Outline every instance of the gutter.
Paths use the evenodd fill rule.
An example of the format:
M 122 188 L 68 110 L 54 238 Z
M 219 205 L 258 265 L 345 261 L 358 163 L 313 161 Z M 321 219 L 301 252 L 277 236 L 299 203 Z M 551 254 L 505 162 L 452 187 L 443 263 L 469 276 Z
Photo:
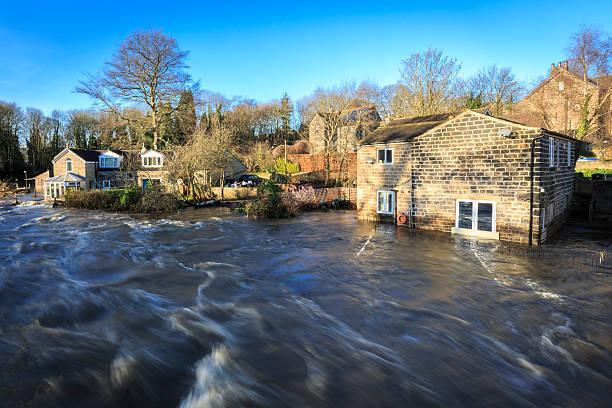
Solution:
M 533 245 L 533 224 L 534 194 L 534 180 L 535 176 L 534 172 L 535 162 L 535 147 L 536 141 L 543 139 L 547 136 L 543 131 L 542 134 L 531 141 L 530 164 L 530 205 L 529 230 L 528 245 L 531 246 Z

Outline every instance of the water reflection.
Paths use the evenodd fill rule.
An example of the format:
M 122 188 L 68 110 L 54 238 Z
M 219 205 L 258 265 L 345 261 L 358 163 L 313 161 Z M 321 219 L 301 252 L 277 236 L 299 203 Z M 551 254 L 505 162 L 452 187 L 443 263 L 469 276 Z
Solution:
M 610 275 L 583 267 L 563 265 L 553 259 L 528 258 L 499 253 L 495 246 L 484 248 L 421 235 L 399 233 L 394 227 L 355 222 L 353 212 L 310 213 L 290 220 L 250 220 L 219 210 L 196 211 L 162 219 L 24 206 L 0 209 L 0 398 L 5 406 L 180 406 L 184 407 L 249 406 L 606 406 L 611 396 Z

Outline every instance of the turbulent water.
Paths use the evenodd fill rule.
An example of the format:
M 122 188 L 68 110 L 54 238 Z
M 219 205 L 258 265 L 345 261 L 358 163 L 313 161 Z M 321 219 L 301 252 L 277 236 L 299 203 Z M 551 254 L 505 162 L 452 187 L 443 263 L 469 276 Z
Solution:
M 22 205 L 0 208 L 0 406 L 122 407 L 151 406 L 206 407 L 262 406 L 325 407 L 571 406 L 575 407 L 606 406 L 612 401 L 611 273 L 555 259 L 504 254 L 496 246 L 481 248 L 427 234 L 406 234 L 391 227 L 357 222 L 353 212 L 306 213 L 290 220 L 251 220 L 219 210 L 202 210 L 163 219 Z

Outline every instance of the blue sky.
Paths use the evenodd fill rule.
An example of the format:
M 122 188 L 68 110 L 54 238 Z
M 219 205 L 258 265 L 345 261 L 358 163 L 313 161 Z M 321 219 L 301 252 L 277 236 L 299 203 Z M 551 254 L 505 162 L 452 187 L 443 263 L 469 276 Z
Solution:
M 85 72 L 98 72 L 128 33 L 143 29 L 160 29 L 176 38 L 183 49 L 190 51 L 190 72 L 204 87 L 231 96 L 242 96 L 264 101 L 277 98 L 286 90 L 293 99 L 298 99 L 320 86 L 331 86 L 350 80 L 372 79 L 382 85 L 397 82 L 401 61 L 412 53 L 433 46 L 462 61 L 464 75 L 468 75 L 489 64 L 511 66 L 521 80 L 532 82 L 545 75 L 551 62 L 562 60 L 569 36 L 583 24 L 592 24 L 612 32 L 612 1 L 435 1 L 368 1 L 257 2 L 227 1 L 223 2 L 149 1 L 33 1 L 7 1 L 0 10 L 0 99 L 40 108 L 49 113 L 53 108 L 66 109 L 91 107 L 91 102 L 84 96 L 73 93 L 73 89 Z

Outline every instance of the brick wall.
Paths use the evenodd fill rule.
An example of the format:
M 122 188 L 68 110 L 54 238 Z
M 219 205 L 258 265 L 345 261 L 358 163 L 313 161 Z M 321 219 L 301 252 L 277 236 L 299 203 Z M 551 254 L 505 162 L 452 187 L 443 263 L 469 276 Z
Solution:
M 364 146 L 358 152 L 357 164 L 358 180 L 357 207 L 359 217 L 363 219 L 382 219 L 376 213 L 376 191 L 382 189 L 396 191 L 396 214 L 404 213 L 411 216 L 414 227 L 449 232 L 455 225 L 457 199 L 494 201 L 496 205 L 496 229 L 502 240 L 528 243 L 529 227 L 531 141 L 542 133 L 539 129 L 517 126 L 472 112 L 460 116 L 410 142 L 395 144 Z M 539 199 L 544 206 L 554 201 L 559 209 L 554 222 L 547 226 L 547 234 L 542 234 L 545 240 L 565 218 L 565 204 L 560 204 L 571 191 L 570 175 L 574 168 L 565 166 L 554 169 L 544 168 L 536 175 L 536 184 L 541 182 L 546 192 L 536 196 L 533 226 L 534 244 L 539 236 Z M 368 159 L 376 159 L 376 148 L 394 148 L 394 165 L 368 164 Z M 547 140 L 542 140 L 537 150 L 536 166 L 547 160 Z M 510 128 L 513 132 L 511 138 L 502 137 L 499 130 L 503 128 Z
M 292 162 L 300 165 L 300 172 L 323 172 L 325 169 L 325 159 L 323 153 L 318 153 L 316 154 L 288 154 L 288 160 Z M 353 152 L 349 152 L 345 155 L 343 167 L 347 173 L 347 178 L 351 180 L 355 180 L 357 176 L 357 167 L 356 163 L 357 159 L 357 153 Z M 330 160 L 330 164 L 331 172 L 333 173 L 337 172 L 340 166 L 340 162 L 339 157 L 333 155 Z

